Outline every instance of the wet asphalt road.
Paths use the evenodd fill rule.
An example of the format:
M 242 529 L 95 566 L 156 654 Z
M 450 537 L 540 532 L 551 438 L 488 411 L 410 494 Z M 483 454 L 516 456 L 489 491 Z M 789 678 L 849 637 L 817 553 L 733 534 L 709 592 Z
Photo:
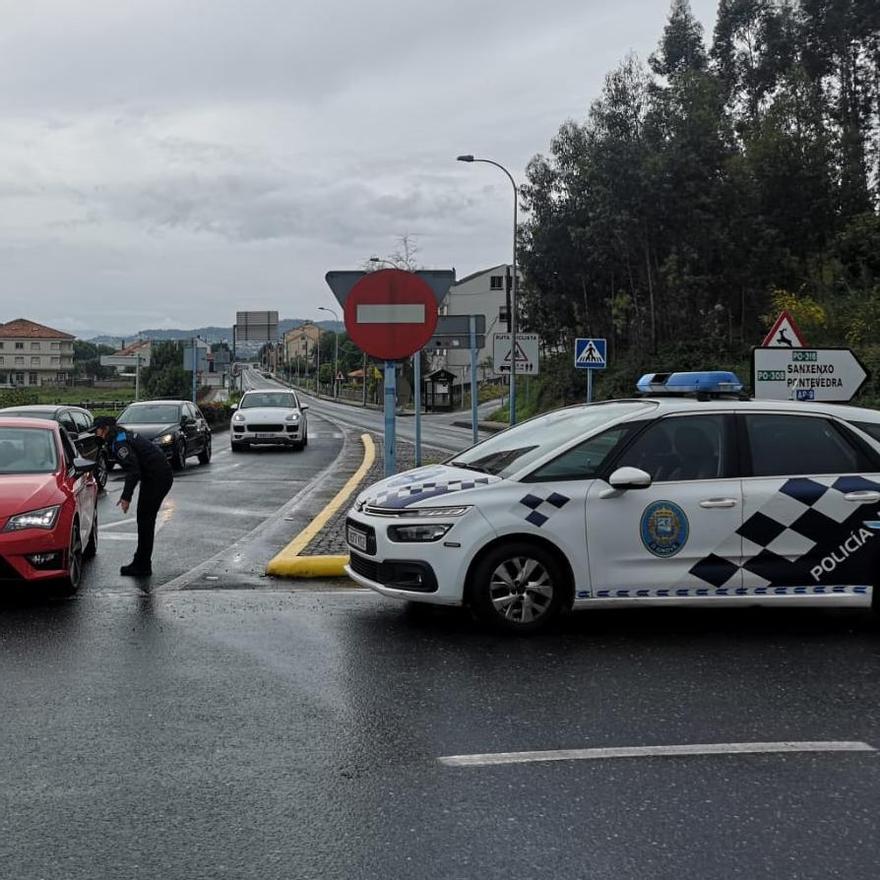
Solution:
M 262 547 L 260 554 L 239 554 L 244 563 L 235 567 L 235 585 L 242 586 L 261 577 L 265 563 L 297 533 L 293 524 L 285 526 L 278 511 L 337 459 L 345 441 L 342 429 L 314 413 L 309 419 L 309 445 L 301 452 L 272 448 L 230 453 L 228 432 L 214 434 L 214 455 L 209 465 L 200 465 L 195 457 L 188 459 L 186 470 L 176 473 L 174 485 L 158 515 L 152 585 L 157 588 L 187 574 L 194 567 L 221 554 L 239 540 L 247 546 L 254 530 L 271 533 L 270 546 Z M 117 469 L 111 472 L 106 492 L 99 497 L 99 554 L 86 566 L 82 592 L 137 589 L 133 581 L 119 575 L 119 567 L 130 561 L 136 547 L 137 529 L 135 515 L 137 495 L 127 516 L 116 505 L 123 489 L 123 473 Z M 218 565 L 217 576 L 226 576 L 230 566 Z
M 73 600 L 6 605 L 0 612 L 0 649 L 3 657 L 0 771 L 0 874 L 13 878 L 481 878 L 877 878 L 880 753 L 662 758 L 465 768 L 445 767 L 436 758 L 452 754 L 595 746 L 767 740 L 861 740 L 880 746 L 880 633 L 866 613 L 852 611 L 600 612 L 572 616 L 553 633 L 526 641 L 486 635 L 459 612 L 415 614 L 372 594 L 265 591 L 162 591 L 151 596 L 90 590 Z

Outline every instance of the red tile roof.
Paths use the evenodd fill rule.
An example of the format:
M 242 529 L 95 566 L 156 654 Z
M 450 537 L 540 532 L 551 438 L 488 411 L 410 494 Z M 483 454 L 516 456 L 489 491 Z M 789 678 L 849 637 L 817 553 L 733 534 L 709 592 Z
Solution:
M 139 352 L 143 353 L 144 349 L 150 349 L 152 344 L 151 340 L 138 340 L 134 342 L 114 353 L 117 356 L 129 356 L 137 354 Z
M 74 340 L 75 336 L 56 330 L 26 319 L 15 319 L 5 324 L 0 323 L 0 338 L 9 339 L 55 339 Z

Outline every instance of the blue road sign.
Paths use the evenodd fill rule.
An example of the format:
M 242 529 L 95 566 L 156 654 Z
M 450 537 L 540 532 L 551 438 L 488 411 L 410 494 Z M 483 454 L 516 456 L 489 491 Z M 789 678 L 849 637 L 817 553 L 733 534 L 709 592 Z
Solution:
M 607 344 L 605 338 L 576 338 L 574 363 L 576 368 L 592 370 L 599 369 L 605 369 L 607 365 Z

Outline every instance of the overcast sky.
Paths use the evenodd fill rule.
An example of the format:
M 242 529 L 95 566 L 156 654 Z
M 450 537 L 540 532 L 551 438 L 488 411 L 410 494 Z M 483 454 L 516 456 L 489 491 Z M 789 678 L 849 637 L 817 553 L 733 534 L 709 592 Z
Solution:
M 415 236 L 420 264 L 468 273 L 510 259 L 513 194 L 505 177 L 490 166 L 455 163 L 456 154 L 471 152 L 504 163 L 520 182 L 530 156 L 545 150 L 565 118 L 583 119 L 607 72 L 632 50 L 644 58 L 654 49 L 668 13 L 668 3 L 653 0 L 182 0 L 0 0 L 0 321 L 23 316 L 78 333 L 94 330 L 129 334 L 141 328 L 231 324 L 236 309 L 278 309 L 283 317 L 326 318 L 316 307 L 336 305 L 322 278 L 330 268 L 356 268 L 371 255 L 388 255 L 403 232 Z M 715 0 L 693 0 L 694 12 L 711 35 Z

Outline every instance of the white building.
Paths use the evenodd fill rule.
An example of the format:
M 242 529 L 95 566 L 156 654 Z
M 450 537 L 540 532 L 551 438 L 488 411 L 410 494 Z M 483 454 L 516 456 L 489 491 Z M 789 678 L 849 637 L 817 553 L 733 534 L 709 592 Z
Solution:
M 68 384 L 71 380 L 74 368 L 74 336 L 25 319 L 16 319 L 5 324 L 0 324 L 0 386 L 32 386 Z
M 512 265 L 502 264 L 466 276 L 451 287 L 439 311 L 445 315 L 485 315 L 485 346 L 477 351 L 477 378 L 482 381 L 499 375 L 492 364 L 493 347 L 492 338 L 494 334 L 507 332 L 506 302 L 506 279 L 512 272 Z M 432 358 L 432 369 L 446 368 L 456 375 L 456 384 L 470 384 L 470 354 L 468 349 L 447 349 Z

